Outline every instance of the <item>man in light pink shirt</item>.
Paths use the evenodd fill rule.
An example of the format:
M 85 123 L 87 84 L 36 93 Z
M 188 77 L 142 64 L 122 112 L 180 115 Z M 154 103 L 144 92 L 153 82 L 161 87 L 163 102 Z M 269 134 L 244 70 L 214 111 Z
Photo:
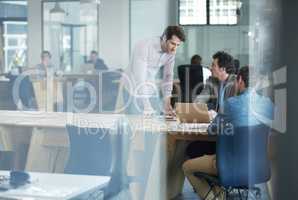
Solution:
M 163 111 L 167 114 L 173 115 L 173 111 L 170 100 L 173 86 L 173 72 L 176 50 L 181 43 L 185 41 L 185 35 L 181 27 L 177 26 L 168 26 L 161 37 L 154 37 L 140 41 L 135 45 L 129 65 L 125 72 L 126 77 L 123 80 L 124 87 L 131 97 L 141 99 L 142 108 L 144 112 L 154 110 L 150 98 L 158 96 L 158 91 L 161 86 L 161 90 L 163 99 Z M 159 71 L 163 65 L 163 75 L 161 84 L 157 84 L 156 77 Z M 132 104 L 136 104 L 136 102 L 132 100 Z M 125 98 L 125 103 L 127 103 L 127 99 Z M 137 105 L 131 105 L 134 107 Z

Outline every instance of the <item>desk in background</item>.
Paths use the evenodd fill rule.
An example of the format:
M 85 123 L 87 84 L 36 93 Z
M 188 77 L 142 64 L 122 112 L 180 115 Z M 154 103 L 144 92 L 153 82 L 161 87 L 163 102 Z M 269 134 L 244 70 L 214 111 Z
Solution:
M 119 81 L 121 74 L 119 71 L 112 71 L 104 71 L 99 74 L 98 73 L 92 74 L 65 74 L 63 77 L 63 111 L 70 112 L 87 112 L 91 113 L 108 112 L 113 112 L 115 108 L 119 87 Z M 85 111 L 89 104 L 90 105 L 93 105 L 90 111 Z M 68 92 L 73 91 L 73 94 Z
M 13 103 L 12 92 L 12 85 L 10 81 L 8 80 L 0 80 L 0 110 L 14 110 L 16 109 L 16 105 Z
M 30 181 L 32 182 L 16 189 L 10 190 L 4 192 L 0 192 L 0 198 L 14 199 L 27 198 L 39 200 L 59 200 L 63 199 L 64 200 L 76 198 L 87 199 L 89 195 L 98 195 L 98 200 L 103 199 L 103 192 L 100 190 L 107 186 L 111 177 L 103 176 L 92 176 L 78 175 L 60 174 L 38 173 L 34 173 L 30 173 Z M 10 172 L 6 171 L 0 171 L 0 175 L 8 176 Z
M 88 74 L 66 74 L 56 77 L 50 77 L 46 80 L 41 80 L 32 78 L 31 81 L 34 88 L 35 97 L 39 111 L 49 111 L 47 112 L 55 111 L 89 113 L 110 112 L 114 111 L 119 88 L 119 80 L 121 76 L 121 72 L 114 70 L 108 70 L 100 73 Z

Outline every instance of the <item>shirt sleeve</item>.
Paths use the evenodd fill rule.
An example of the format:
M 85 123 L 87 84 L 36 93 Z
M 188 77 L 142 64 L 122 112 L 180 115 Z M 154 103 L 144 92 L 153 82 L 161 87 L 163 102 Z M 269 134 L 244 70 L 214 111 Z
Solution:
M 173 83 L 173 75 L 174 61 L 175 57 L 173 56 L 172 56 L 167 64 L 165 64 L 164 68 L 163 77 L 162 86 L 162 90 L 164 97 L 168 97 L 172 95 Z
M 141 41 L 135 46 L 132 57 L 130 62 L 130 66 L 131 68 L 130 73 L 132 73 L 132 74 L 128 76 L 133 80 L 130 80 L 132 83 L 134 87 L 132 88 L 136 91 L 131 91 L 131 94 L 135 95 L 139 94 L 143 94 L 147 91 L 145 91 L 145 87 L 147 76 L 147 72 L 148 64 L 147 60 L 148 54 L 148 48 L 145 42 Z
M 225 115 L 231 117 L 229 116 L 233 116 L 231 115 L 233 114 L 231 108 L 232 110 L 231 103 L 229 100 L 225 100 L 227 101 L 224 101 L 223 112 Z M 230 118 L 228 119 L 231 120 Z
M 207 131 L 209 135 L 232 134 L 234 126 L 233 125 L 231 122 L 231 106 L 229 101 L 225 101 L 224 104 L 224 112 L 222 113 L 218 113 L 217 115 L 211 123 L 208 128 Z

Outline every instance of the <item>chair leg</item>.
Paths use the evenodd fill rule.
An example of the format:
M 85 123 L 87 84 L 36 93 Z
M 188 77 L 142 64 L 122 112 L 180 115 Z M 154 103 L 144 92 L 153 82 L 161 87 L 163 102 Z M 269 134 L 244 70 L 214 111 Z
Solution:
M 227 190 L 225 194 L 225 199 L 228 200 L 229 196 L 229 191 Z
M 256 187 L 253 187 L 252 189 L 253 193 L 253 197 L 254 196 L 256 200 L 260 200 L 261 198 L 261 192 L 260 188 Z
M 253 197 L 253 199 L 258 200 L 262 199 L 261 198 L 261 192 L 260 188 L 254 187 L 253 188 L 247 189 L 245 189 L 246 193 L 245 199 L 248 200 L 251 193 L 251 197 Z M 242 199 L 242 196 L 240 192 L 240 189 L 236 189 L 238 190 L 239 198 Z
M 226 189 L 225 195 L 225 199 L 228 200 L 230 197 L 230 193 L 234 190 L 231 188 L 227 188 L 229 189 Z
M 249 190 L 247 190 L 246 193 L 246 200 L 248 200 L 249 194 Z
M 216 200 L 219 195 L 224 192 L 224 196 L 226 199 L 226 190 L 223 189 L 221 190 L 215 194 L 212 200 Z
M 211 191 L 212 191 L 213 187 L 214 186 L 210 186 L 210 188 L 206 195 L 204 196 L 203 200 L 207 200 L 206 199 Z
M 238 189 L 238 193 L 240 200 L 242 200 L 242 195 L 240 189 Z

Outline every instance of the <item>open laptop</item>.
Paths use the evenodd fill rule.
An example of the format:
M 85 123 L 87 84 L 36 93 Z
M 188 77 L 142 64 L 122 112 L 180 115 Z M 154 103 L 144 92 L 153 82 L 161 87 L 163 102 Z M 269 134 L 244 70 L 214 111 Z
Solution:
M 201 103 L 176 103 L 176 114 L 177 118 L 180 123 L 210 123 L 210 118 L 209 116 L 207 104 Z
M 93 74 L 95 72 L 95 68 L 93 63 L 86 63 L 84 64 L 83 64 L 80 66 L 79 73 L 86 74 Z

